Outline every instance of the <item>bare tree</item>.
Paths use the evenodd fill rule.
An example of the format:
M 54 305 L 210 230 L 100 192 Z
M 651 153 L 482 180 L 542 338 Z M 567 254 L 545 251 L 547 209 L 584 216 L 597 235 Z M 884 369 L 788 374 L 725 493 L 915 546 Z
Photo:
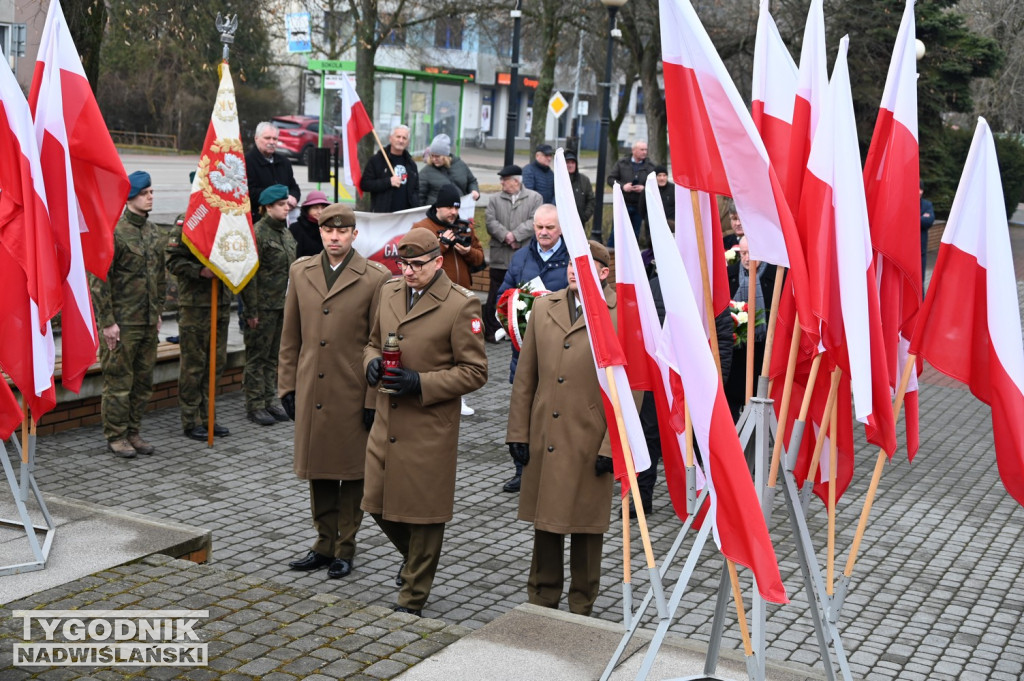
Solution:
M 1024 132 L 1024 108 L 1020 105 L 1024 96 L 1024 14 L 1019 0 L 962 0 L 957 8 L 965 17 L 968 26 L 976 33 L 995 40 L 1005 52 L 1003 64 L 993 77 L 977 80 L 972 86 L 975 102 L 975 112 L 987 117 L 994 129 L 1009 132 Z

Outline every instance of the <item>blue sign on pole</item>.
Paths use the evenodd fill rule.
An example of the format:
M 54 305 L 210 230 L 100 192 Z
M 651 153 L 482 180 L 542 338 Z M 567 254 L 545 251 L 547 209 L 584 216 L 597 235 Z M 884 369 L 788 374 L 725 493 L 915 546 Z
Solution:
M 307 11 L 300 13 L 292 13 L 286 15 L 286 25 L 288 40 L 288 53 L 304 53 L 312 51 L 310 21 L 310 15 Z

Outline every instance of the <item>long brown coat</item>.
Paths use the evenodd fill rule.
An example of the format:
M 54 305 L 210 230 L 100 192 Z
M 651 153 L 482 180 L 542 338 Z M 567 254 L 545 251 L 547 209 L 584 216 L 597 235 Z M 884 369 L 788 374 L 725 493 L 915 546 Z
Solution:
M 487 360 L 484 345 L 480 302 L 472 292 L 457 286 L 442 272 L 411 311 L 407 312 L 408 288 L 403 279 L 394 279 L 383 286 L 377 318 L 363 356 L 363 368 L 375 357 L 381 357 L 381 347 L 389 332 L 397 333 L 403 367 L 420 372 L 421 395 L 399 397 L 378 392 L 376 417 L 367 446 L 362 510 L 381 514 L 387 520 L 417 524 L 449 522 L 453 514 L 457 451 L 462 396 L 483 386 L 487 380 Z
M 598 454 L 610 456 L 606 419 L 583 315 L 571 324 L 567 289 L 538 299 L 533 307 L 513 385 L 506 441 L 530 443 L 530 459 L 523 471 L 518 518 L 535 524 L 535 529 L 560 534 L 606 532 L 609 526 L 613 480 L 613 474 L 595 475 L 595 464 Z M 614 322 L 616 302 L 614 291 L 610 287 L 604 292 Z
M 362 361 L 363 350 L 368 340 L 382 285 L 389 279 L 390 272 L 382 265 L 355 252 L 328 292 L 320 255 L 298 259 L 290 268 L 279 357 L 278 392 L 280 396 L 295 390 L 294 471 L 300 479 L 356 480 L 363 478 L 367 432 L 363 423 L 363 408 L 375 408 L 376 391 L 367 386 Z

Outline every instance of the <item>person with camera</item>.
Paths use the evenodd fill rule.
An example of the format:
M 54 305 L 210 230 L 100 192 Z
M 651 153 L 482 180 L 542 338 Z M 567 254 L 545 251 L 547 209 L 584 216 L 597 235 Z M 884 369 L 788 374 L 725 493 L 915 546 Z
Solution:
M 452 282 L 466 288 L 471 288 L 473 272 L 478 271 L 484 265 L 484 252 L 471 224 L 459 217 L 461 198 L 459 190 L 454 184 L 447 184 L 440 189 L 434 203 L 427 209 L 427 217 L 412 226 L 423 227 L 436 233 L 440 242 L 443 260 L 442 267 Z

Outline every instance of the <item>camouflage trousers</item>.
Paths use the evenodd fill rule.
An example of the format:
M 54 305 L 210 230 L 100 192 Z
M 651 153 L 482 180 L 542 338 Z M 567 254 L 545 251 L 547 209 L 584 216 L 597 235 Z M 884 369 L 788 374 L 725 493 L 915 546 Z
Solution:
M 246 327 L 244 331 L 246 354 L 243 383 L 247 412 L 256 410 L 279 404 L 277 396 L 277 380 L 278 360 L 283 324 L 283 310 L 259 310 L 259 326 L 254 329 Z
M 156 362 L 156 353 L 158 342 L 158 333 L 155 326 L 120 326 L 120 340 L 113 350 L 109 350 L 104 339 L 100 337 L 100 357 L 103 379 L 101 410 L 104 436 L 110 441 L 139 433 L 142 415 L 146 410 L 152 391 L 153 374 Z
M 180 359 L 179 380 L 179 404 L 183 428 L 188 429 L 201 425 L 208 427 L 209 352 L 211 321 L 210 307 L 180 306 L 178 310 Z M 218 309 L 216 373 L 215 381 L 219 381 L 227 360 L 227 344 L 229 309 L 226 305 Z

